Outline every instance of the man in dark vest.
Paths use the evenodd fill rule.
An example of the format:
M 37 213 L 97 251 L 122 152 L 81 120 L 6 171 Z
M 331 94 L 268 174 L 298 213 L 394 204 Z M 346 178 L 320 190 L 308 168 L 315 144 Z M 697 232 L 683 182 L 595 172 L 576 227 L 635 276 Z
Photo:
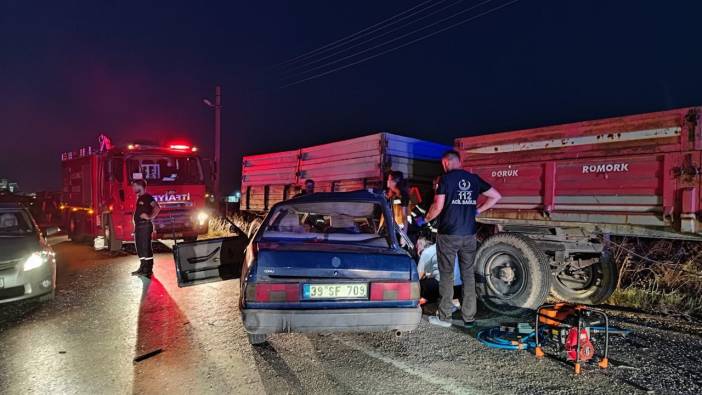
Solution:
M 477 304 L 475 287 L 474 262 L 476 247 L 476 216 L 494 206 L 501 198 L 500 193 L 476 174 L 473 174 L 462 169 L 459 153 L 453 150 L 445 153 L 442 158 L 442 165 L 445 172 L 440 181 L 432 205 L 425 216 L 428 221 L 438 218 L 437 252 L 440 277 L 439 285 L 441 297 L 437 315 L 429 317 L 429 322 L 434 325 L 450 328 L 451 322 L 454 278 L 453 270 L 456 254 L 459 259 L 459 267 L 463 283 L 463 291 L 461 307 L 461 315 L 466 327 L 473 327 Z M 481 194 L 488 198 L 478 207 L 477 200 Z
M 157 216 L 160 211 L 160 207 L 153 197 L 146 192 L 146 181 L 142 179 L 132 180 L 132 188 L 137 196 L 133 219 L 134 223 L 134 235 L 136 248 L 140 261 L 139 269 L 130 274 L 150 278 L 153 273 L 153 254 L 151 237 L 153 232 L 153 225 L 152 220 Z

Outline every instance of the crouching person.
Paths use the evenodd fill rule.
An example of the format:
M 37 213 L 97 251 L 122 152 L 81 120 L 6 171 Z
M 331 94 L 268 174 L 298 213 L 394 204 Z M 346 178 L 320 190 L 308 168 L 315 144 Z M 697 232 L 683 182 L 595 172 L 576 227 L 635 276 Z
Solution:
M 436 248 L 436 244 L 432 243 L 422 236 L 417 240 L 416 247 L 419 260 L 417 268 L 420 280 L 420 286 L 421 304 L 438 302 L 440 296 L 439 288 L 440 274 Z M 458 265 L 458 260 L 455 260 L 454 267 L 454 293 L 459 295 L 462 283 Z M 454 312 L 458 308 L 456 303 L 452 300 Z

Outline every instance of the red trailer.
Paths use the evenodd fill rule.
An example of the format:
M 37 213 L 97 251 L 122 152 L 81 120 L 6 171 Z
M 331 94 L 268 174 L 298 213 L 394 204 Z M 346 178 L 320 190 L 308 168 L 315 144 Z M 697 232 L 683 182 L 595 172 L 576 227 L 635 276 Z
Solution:
M 103 235 L 109 248 L 113 250 L 119 249 L 124 241 L 133 241 L 133 214 L 136 198 L 129 184 L 134 178 L 145 179 L 148 184 L 148 191 L 162 207 L 161 213 L 154 221 L 155 237 L 194 240 L 199 235 L 207 232 L 208 225 L 207 220 L 208 214 L 205 208 L 206 192 L 205 173 L 196 147 L 177 143 L 166 147 L 138 144 L 131 144 L 121 147 L 113 147 L 105 137 L 100 151 L 88 147 L 62 155 L 63 179 L 62 201 L 60 208 L 63 213 L 64 226 L 72 240 L 81 240 Z
M 276 203 L 294 196 L 307 179 L 315 180 L 317 192 L 338 192 L 368 189 L 381 189 L 387 171 L 392 170 L 402 171 L 420 196 L 426 189 L 430 188 L 432 179 L 441 172 L 439 160 L 442 154 L 451 147 L 435 143 L 388 133 L 377 133 L 366 136 L 288 151 L 245 156 L 242 163 L 241 208 L 246 211 L 263 212 Z
M 477 255 L 476 268 L 479 278 L 479 287 L 487 307 L 507 313 L 518 307 L 534 308 L 543 302 L 549 290 L 558 298 L 577 303 L 600 303 L 612 294 L 617 284 L 617 270 L 608 253 L 606 239 L 612 235 L 675 239 L 702 240 L 702 204 L 700 168 L 702 161 L 702 128 L 699 122 L 700 107 L 673 110 L 456 139 L 455 146 L 460 151 L 464 169 L 477 173 L 501 192 L 504 197 L 496 207 L 479 217 L 486 234 L 493 235 L 485 239 Z

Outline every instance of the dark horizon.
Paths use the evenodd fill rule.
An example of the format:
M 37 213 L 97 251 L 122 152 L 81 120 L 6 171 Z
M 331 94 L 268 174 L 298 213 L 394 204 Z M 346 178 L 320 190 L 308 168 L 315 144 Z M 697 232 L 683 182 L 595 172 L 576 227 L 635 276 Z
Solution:
M 214 2 L 201 5 L 174 2 L 151 4 L 125 3 L 109 6 L 76 2 L 47 3 L 38 11 L 35 4 L 7 2 L 0 6 L 0 31 L 5 55 L 0 62 L 0 115 L 5 153 L 0 159 L 0 177 L 17 181 L 23 191 L 60 189 L 60 153 L 96 143 L 99 132 L 107 134 L 115 141 L 186 139 L 201 147 L 205 156 L 212 157 L 212 110 L 201 103 L 203 97 L 213 97 L 215 84 L 223 85 L 223 193 L 238 190 L 241 155 L 290 149 L 384 131 L 450 144 L 456 137 L 701 105 L 702 57 L 697 50 L 696 18 L 702 10 L 701 3 L 673 4 L 645 1 L 571 3 L 524 0 L 447 31 L 354 66 L 289 87 L 272 66 L 353 33 L 424 2 L 281 3 L 274 7 L 259 4 Z M 474 1 L 436 1 L 433 10 L 453 6 L 389 37 L 395 37 L 479 3 Z M 473 14 L 507 2 L 497 2 L 477 8 Z

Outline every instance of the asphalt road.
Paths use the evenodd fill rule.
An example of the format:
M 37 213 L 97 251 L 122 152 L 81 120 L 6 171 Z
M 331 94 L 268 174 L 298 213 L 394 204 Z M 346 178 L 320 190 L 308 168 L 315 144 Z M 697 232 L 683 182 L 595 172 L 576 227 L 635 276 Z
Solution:
M 558 357 L 536 360 L 531 353 L 488 349 L 474 338 L 475 332 L 430 327 L 424 318 L 419 330 L 399 338 L 387 333 L 367 334 L 275 335 L 262 348 L 248 345 L 237 311 L 238 281 L 229 281 L 179 289 L 176 284 L 172 258 L 168 253 L 157 254 L 154 280 L 148 281 L 128 275 L 138 264 L 133 256 L 98 253 L 83 245 L 64 243 L 55 246 L 58 259 L 58 288 L 56 300 L 45 304 L 27 303 L 0 305 L 0 393 L 247 393 L 393 393 L 416 394 L 467 393 L 702 393 L 702 325 L 668 317 L 657 317 L 613 311 L 615 325 L 634 330 L 627 338 L 613 338 L 611 369 L 603 370 L 588 366 L 581 376 L 573 376 L 571 367 Z M 498 324 L 501 317 L 482 316 L 481 326 Z M 141 355 L 148 358 L 136 362 Z

